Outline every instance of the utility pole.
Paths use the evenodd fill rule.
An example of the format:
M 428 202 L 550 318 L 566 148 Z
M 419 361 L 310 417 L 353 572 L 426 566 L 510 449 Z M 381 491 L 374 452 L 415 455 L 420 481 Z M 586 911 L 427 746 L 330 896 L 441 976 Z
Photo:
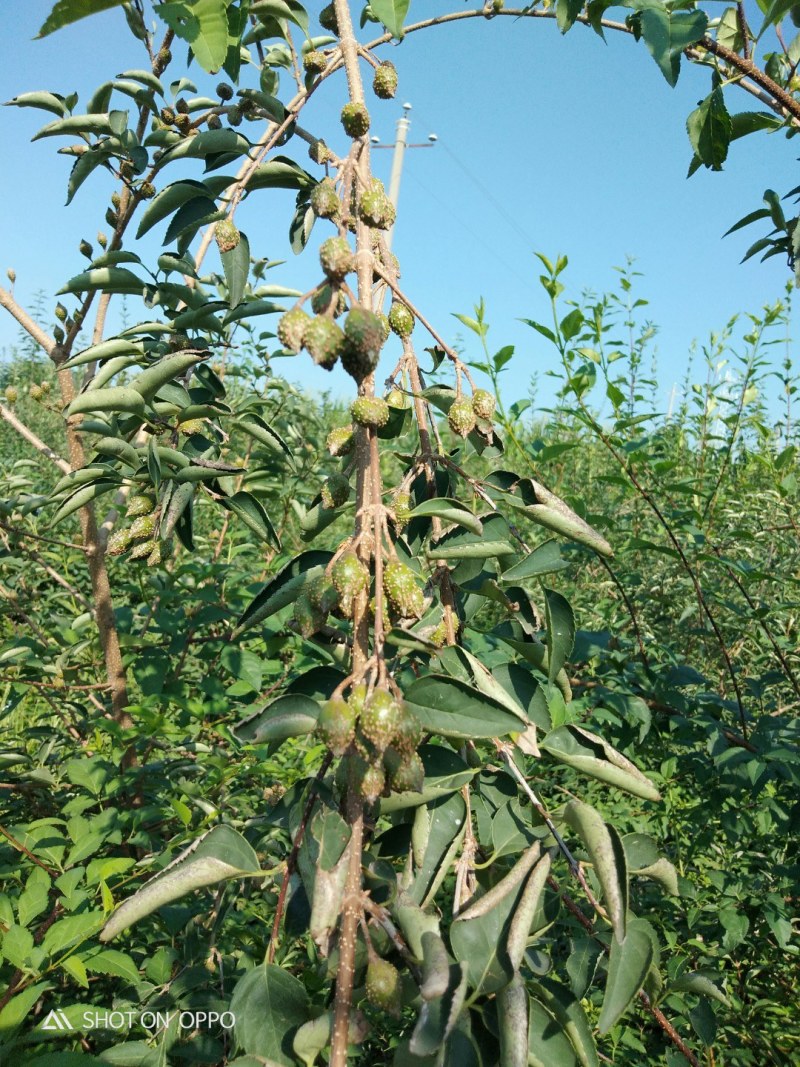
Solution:
M 436 134 L 429 134 L 428 143 L 408 144 L 408 134 L 410 126 L 409 112 L 412 108 L 411 104 L 407 102 L 402 105 L 403 109 L 403 114 L 397 121 L 396 139 L 393 145 L 382 145 L 378 143 L 378 138 L 373 136 L 371 140 L 374 148 L 394 150 L 391 169 L 388 196 L 397 212 L 402 171 L 406 148 L 433 148 L 437 140 Z M 391 249 L 394 230 L 394 225 L 386 235 L 387 248 Z

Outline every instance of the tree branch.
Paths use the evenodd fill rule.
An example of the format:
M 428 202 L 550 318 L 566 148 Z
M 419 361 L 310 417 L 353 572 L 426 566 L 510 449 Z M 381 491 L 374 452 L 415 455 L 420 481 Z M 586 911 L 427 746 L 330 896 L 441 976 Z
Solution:
M 70 473 L 72 469 L 69 463 L 60 456 L 44 442 L 17 417 L 5 404 L 0 403 L 0 416 L 5 421 L 36 450 L 49 459 L 65 474 Z

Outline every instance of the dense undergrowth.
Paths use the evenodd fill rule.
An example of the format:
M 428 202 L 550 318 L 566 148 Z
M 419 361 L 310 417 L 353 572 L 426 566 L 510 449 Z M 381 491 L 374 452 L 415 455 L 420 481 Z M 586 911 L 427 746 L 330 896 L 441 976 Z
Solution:
M 798 781 L 800 558 L 795 407 L 798 395 L 784 303 L 724 328 L 697 354 L 667 413 L 660 413 L 651 356 L 655 332 L 634 298 L 635 274 L 623 271 L 619 292 L 562 305 L 561 262 L 544 261 L 543 283 L 557 310 L 551 322 L 533 322 L 535 341 L 560 376 L 561 401 L 546 412 L 537 408 L 537 390 L 511 405 L 501 382 L 511 352 L 490 353 L 483 307 L 465 318 L 464 358 L 489 375 L 508 407 L 498 417 L 518 471 L 528 470 L 613 541 L 612 561 L 568 542 L 558 583 L 573 605 L 579 628 L 570 660 L 574 701 L 549 710 L 550 720 L 589 725 L 624 753 L 632 747 L 664 798 L 654 805 L 583 784 L 583 797 L 599 795 L 642 870 L 658 863 L 653 838 L 675 867 L 655 874 L 676 896 L 637 878 L 637 909 L 659 932 L 664 973 L 672 980 L 661 1009 L 705 1063 L 735 1067 L 796 1064 L 800 1053 L 797 1011 Z M 322 699 L 336 654 L 300 637 L 290 607 L 233 642 L 231 628 L 266 576 L 305 547 L 303 518 L 317 499 L 323 475 L 339 468 L 324 446 L 330 429 L 347 421 L 343 408 L 307 397 L 247 356 L 226 371 L 226 386 L 258 374 L 269 420 L 295 454 L 291 474 L 259 462 L 261 445 L 233 433 L 225 458 L 250 460 L 245 487 L 266 503 L 284 547 L 270 558 L 242 527 L 227 527 L 219 511 L 199 504 L 195 517 L 195 548 L 156 568 L 127 559 L 110 561 L 120 635 L 131 687 L 134 727 L 126 731 L 101 711 L 102 657 L 93 629 L 81 551 L 67 522 L 53 530 L 41 501 L 56 472 L 11 432 L 0 442 L 0 755 L 2 976 L 19 1014 L 38 1001 L 76 1017 L 84 1007 L 225 1010 L 237 978 L 266 953 L 283 871 L 264 883 L 233 883 L 183 899 L 137 925 L 118 949 L 97 942 L 97 909 L 122 898 L 157 858 L 223 817 L 240 827 L 255 848 L 286 858 L 294 829 L 284 797 L 318 770 L 326 749 L 313 738 L 264 744 L 234 728 L 291 677 L 316 677 Z M 68 1065 L 90 1055 L 115 1064 L 207 1063 L 223 1062 L 229 1038 L 170 1027 L 153 1039 L 104 1031 L 61 1045 L 53 1063 Z M 590 984 L 603 952 L 586 915 L 576 906 L 571 927 L 542 936 L 527 961 L 535 974 L 558 968 L 595 1022 L 600 1000 Z M 15 410 L 45 441 L 58 442 L 60 415 L 48 396 L 46 366 L 20 349 L 2 363 L 2 386 L 17 390 Z M 628 1015 L 599 1045 L 616 1064 L 684 1063 L 649 1017 Z M 302 892 L 293 892 L 274 960 L 319 989 L 327 979 L 309 950 Z M 501 596 L 486 599 L 473 624 L 485 666 L 507 659 L 493 630 L 505 611 Z M 363 1062 L 382 1063 L 404 1029 L 363 1005 L 374 1032 L 365 1040 Z M 534 760 L 530 783 L 552 812 L 570 797 L 576 776 L 567 768 L 537 776 Z M 500 775 L 486 786 L 476 820 L 489 819 L 505 788 Z M 314 548 L 333 548 L 342 537 L 340 519 L 316 538 Z M 497 855 L 516 850 L 512 804 Z M 547 539 L 522 517 L 518 533 L 534 545 Z M 478 487 L 503 458 L 472 468 Z M 382 861 L 376 857 L 369 877 L 380 887 Z M 44 1034 L 29 1032 L 39 1054 Z M 130 750 L 138 763 L 119 770 Z

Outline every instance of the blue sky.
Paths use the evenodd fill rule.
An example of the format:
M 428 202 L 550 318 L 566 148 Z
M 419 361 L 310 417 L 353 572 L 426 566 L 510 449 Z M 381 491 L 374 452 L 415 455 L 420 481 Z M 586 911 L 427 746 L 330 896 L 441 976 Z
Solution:
M 637 294 L 650 301 L 645 313 L 658 325 L 659 389 L 665 410 L 673 383 L 683 376 L 692 339 L 703 341 L 736 313 L 755 311 L 782 296 L 789 272 L 781 260 L 738 262 L 749 244 L 764 233 L 756 227 L 722 240 L 726 228 L 759 205 L 766 187 L 783 193 L 797 183 L 794 147 L 781 135 L 759 135 L 733 143 L 725 171 L 685 177 L 691 153 L 685 130 L 686 116 L 709 91 L 710 73 L 684 64 L 676 90 L 669 87 L 642 45 L 609 32 L 607 44 L 580 26 L 562 38 L 553 22 L 471 19 L 414 35 L 386 51 L 398 67 L 401 85 L 395 102 L 370 101 L 374 133 L 391 143 L 403 100 L 412 102 L 412 142 L 437 133 L 437 147 L 407 154 L 394 247 L 403 269 L 403 285 L 450 342 L 462 336 L 469 355 L 479 356 L 477 345 L 450 313 L 470 313 L 480 296 L 486 300 L 492 350 L 513 343 L 517 354 L 503 385 L 507 403 L 527 393 L 531 373 L 545 374 L 554 364 L 547 343 L 518 320 L 549 315 L 533 251 L 568 254 L 567 296 L 614 287 L 617 267 L 632 255 L 642 273 Z M 70 208 L 63 207 L 71 159 L 55 154 L 62 141 L 29 139 L 49 118 L 47 113 L 6 107 L 0 113 L 4 154 L 0 190 L 5 208 L 0 235 L 0 268 L 15 267 L 18 299 L 27 303 L 38 288 L 53 293 L 86 263 L 76 249 L 81 236 L 93 241 L 113 188 L 111 177 L 97 174 L 83 186 Z M 29 0 L 6 11 L 0 51 L 0 97 L 5 100 L 25 90 L 78 91 L 84 104 L 95 86 L 122 70 L 142 65 L 141 46 L 129 35 L 120 10 L 98 15 L 41 41 L 31 40 L 51 7 L 50 0 Z M 315 247 L 328 231 L 319 225 L 309 250 L 298 259 L 289 250 L 286 236 L 293 197 L 261 194 L 243 205 L 237 218 L 257 253 L 289 261 L 268 279 L 305 290 L 319 279 Z M 341 74 L 313 98 L 301 121 L 310 130 L 335 130 L 346 87 Z M 326 375 L 303 356 L 283 364 L 289 378 L 346 396 L 353 385 L 341 371 Z M 415 1 L 411 16 L 461 9 L 462 4 Z M 757 101 L 735 88 L 726 96 L 730 110 L 756 110 Z M 18 336 L 15 324 L 5 315 L 0 318 L 0 349 L 8 349 Z M 387 180 L 391 152 L 374 153 L 376 172 Z M 303 146 L 291 143 L 283 150 L 314 171 Z M 195 68 L 199 91 L 209 91 L 217 82 Z M 158 254 L 156 239 L 146 245 L 146 255 Z

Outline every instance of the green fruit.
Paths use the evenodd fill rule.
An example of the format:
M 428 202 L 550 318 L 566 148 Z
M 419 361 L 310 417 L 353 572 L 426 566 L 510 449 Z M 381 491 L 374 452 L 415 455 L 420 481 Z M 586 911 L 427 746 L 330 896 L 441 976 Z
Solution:
M 398 77 L 396 68 L 392 62 L 388 61 L 382 61 L 375 71 L 373 82 L 373 90 L 376 96 L 382 99 L 390 99 L 394 97 L 396 93 L 398 84 Z
M 370 127 L 370 116 L 365 104 L 361 102 L 348 102 L 342 109 L 340 116 L 341 123 L 346 134 L 354 139 L 362 137 L 367 133 Z
M 314 319 L 309 321 L 303 335 L 303 345 L 312 357 L 315 363 L 329 370 L 333 368 L 343 349 L 345 342 L 344 334 L 340 327 L 330 319 L 318 314 Z
M 141 198 L 145 200 L 154 198 L 156 194 L 156 190 L 152 183 L 143 180 L 138 187 L 138 193 Z
M 384 590 L 390 602 L 402 617 L 411 618 L 420 618 L 424 610 L 424 595 L 414 571 L 405 564 L 397 561 L 388 564 L 384 570 L 383 579 Z
M 210 114 L 207 120 L 207 126 L 209 130 L 218 130 L 223 128 L 223 124 L 219 115 L 215 114 Z
M 352 426 L 334 428 L 328 435 L 326 442 L 326 446 L 329 452 L 333 456 L 341 456 L 346 455 L 352 452 L 354 445 L 354 438 Z
M 393 695 L 386 689 L 376 688 L 366 702 L 359 718 L 359 728 L 362 735 L 379 751 L 385 750 L 391 743 L 395 732 L 397 721 L 400 715 L 400 705 Z
M 106 548 L 106 554 L 112 556 L 118 556 L 125 552 L 131 543 L 132 538 L 130 530 L 126 528 L 120 528 L 112 533 L 108 540 Z
M 386 398 L 387 403 L 390 407 L 398 409 L 405 410 L 408 406 L 406 395 L 400 389 L 392 389 Z
M 376 358 L 385 340 L 384 329 L 380 316 L 376 313 L 357 304 L 349 312 L 346 318 L 344 328 L 345 336 L 350 346 L 365 355 L 375 353 Z
M 330 3 L 321 10 L 319 16 L 320 25 L 325 29 L 338 35 L 338 23 L 334 4 Z
M 146 561 L 149 566 L 157 566 L 161 564 L 166 553 L 165 550 L 164 543 L 160 541 L 156 541 L 152 550 L 148 556 Z
M 323 52 L 318 50 L 310 50 L 303 58 L 303 66 L 306 71 L 310 73 L 322 73 L 327 66 L 327 58 Z
M 216 223 L 214 234 L 220 253 L 226 253 L 235 249 L 238 245 L 240 241 L 240 234 L 236 226 L 228 219 L 223 219 Z
M 336 218 L 340 211 L 340 202 L 333 179 L 326 177 L 315 186 L 310 195 L 310 202 L 312 209 L 317 217 L 329 219 Z
M 138 540 L 144 538 L 151 538 L 155 530 L 155 517 L 151 514 L 145 514 L 137 517 L 130 527 L 130 533 L 131 539 Z
M 93 248 L 91 244 L 83 238 L 79 245 L 79 249 L 80 253 L 90 259 L 91 259 L 93 255 Z
M 321 266 L 327 277 L 333 281 L 340 281 L 355 268 L 355 260 L 353 252 L 347 239 L 342 237 L 331 237 L 324 241 L 319 252 Z
M 376 397 L 359 397 L 351 406 L 351 415 L 354 422 L 361 425 L 375 428 L 384 426 L 387 422 L 389 417 L 389 407 L 384 399 Z
M 5 397 L 8 404 L 13 405 L 18 399 L 18 390 L 12 386 L 8 386 L 5 390 Z
M 396 721 L 393 742 L 393 746 L 403 757 L 407 757 L 416 752 L 422 740 L 423 732 L 421 723 L 405 703 L 401 702 L 398 716 Z
M 342 555 L 333 566 L 331 573 L 331 580 L 339 595 L 342 610 L 346 616 L 351 614 L 354 599 L 368 588 L 370 577 L 369 572 L 353 551 L 349 550 Z
M 322 486 L 321 495 L 322 506 L 327 509 L 334 509 L 342 506 L 348 501 L 350 494 L 350 484 L 348 479 L 343 473 L 333 473 Z
M 358 793 L 371 803 L 381 795 L 385 786 L 385 773 L 380 763 L 370 763 L 361 756 L 357 756 L 353 759 L 350 770 L 351 783 Z
M 311 298 L 311 307 L 315 314 L 329 314 L 332 306 L 332 314 L 335 319 L 347 309 L 345 294 L 326 283 L 319 286 Z
M 389 962 L 379 957 L 373 957 L 368 964 L 366 978 L 366 995 L 372 1005 L 396 1017 L 400 1016 L 402 1005 L 402 991 L 399 971 Z
M 319 736 L 335 755 L 339 756 L 344 753 L 354 738 L 356 714 L 346 701 L 340 698 L 330 700 L 323 704 L 317 722 L 316 732 Z
M 334 155 L 322 139 L 317 139 L 309 148 L 309 156 L 312 161 L 321 165 L 334 159 Z
M 332 583 L 330 581 L 324 580 L 321 584 L 315 585 L 308 595 L 312 605 L 316 606 L 325 617 L 338 606 L 339 600 L 339 595 Z
M 348 700 L 348 702 L 356 717 L 360 716 L 363 711 L 367 696 L 367 687 L 363 682 L 353 687 Z
M 396 213 L 393 205 L 386 195 L 382 182 L 373 178 L 369 188 L 362 193 L 358 201 L 357 212 L 362 221 L 371 227 L 382 229 L 389 229 L 394 223 L 396 219 Z
M 471 401 L 464 398 L 459 398 L 453 402 L 448 414 L 448 421 L 453 432 L 462 437 L 466 438 L 476 425 L 476 418 Z
M 154 540 L 148 540 L 139 543 L 132 548 L 130 555 L 130 559 L 142 559 L 151 555 L 157 548 L 158 542 Z
M 37 401 L 41 401 L 43 394 L 42 390 L 40 385 L 36 384 L 32 384 L 29 388 L 29 395 L 33 400 Z
M 237 127 L 242 124 L 243 116 L 243 112 L 240 106 L 233 106 L 228 109 L 227 114 L 229 125 L 233 127 Z
M 319 631 L 325 621 L 325 617 L 318 608 L 314 606 L 309 598 L 304 595 L 300 595 L 295 602 L 293 610 L 293 615 L 298 631 L 303 638 L 308 638 Z
M 374 371 L 378 364 L 379 352 L 363 353 L 347 341 L 341 355 L 342 366 L 353 378 L 359 384 L 370 374 Z
M 411 507 L 410 506 L 410 498 L 409 493 L 405 492 L 396 494 L 393 501 L 393 507 L 396 525 L 398 529 L 404 528 L 410 520 Z
M 494 414 L 496 403 L 496 399 L 488 390 L 479 389 L 474 392 L 472 399 L 472 408 L 476 416 L 483 419 L 492 419 Z
M 232 100 L 234 93 L 233 89 L 229 84 L 222 82 L 218 84 L 216 91 L 220 100 L 225 101 Z
M 189 109 L 188 102 L 183 98 L 179 98 L 175 105 L 175 109 L 179 114 L 183 114 L 185 115 L 189 113 Z
M 445 621 L 443 619 L 431 632 L 428 636 L 428 641 L 438 648 L 443 647 L 447 640 L 447 630 Z
M 67 310 L 62 303 L 58 302 L 55 308 L 54 314 L 57 319 L 62 323 L 66 321 L 67 317 Z
M 311 320 L 307 313 L 302 308 L 296 307 L 285 313 L 278 322 L 277 331 L 278 339 L 286 350 L 293 352 L 299 352 L 304 343 L 305 332 Z
M 388 317 L 390 326 L 393 332 L 402 339 L 407 339 L 411 334 L 414 328 L 415 320 L 413 314 L 406 305 L 398 301 L 393 301 Z
M 186 420 L 178 425 L 178 432 L 186 436 L 204 432 L 206 427 L 206 420 L 199 418 Z
M 129 500 L 126 512 L 126 517 L 135 518 L 143 515 L 147 515 L 154 511 L 156 505 L 156 501 L 152 496 L 145 494 L 131 496 Z
M 421 792 L 424 785 L 425 770 L 421 759 L 416 752 L 404 756 L 390 748 L 384 759 L 384 764 L 389 774 L 389 786 L 395 792 Z

